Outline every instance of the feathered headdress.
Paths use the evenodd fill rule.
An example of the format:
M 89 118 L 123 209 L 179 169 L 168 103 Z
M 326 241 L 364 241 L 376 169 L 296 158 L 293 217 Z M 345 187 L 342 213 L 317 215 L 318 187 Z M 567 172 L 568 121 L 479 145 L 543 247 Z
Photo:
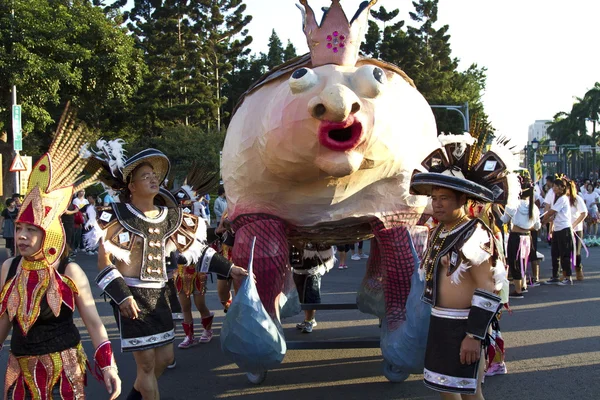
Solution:
M 87 179 L 82 174 L 88 162 L 80 157 L 80 149 L 84 142 L 90 139 L 91 134 L 85 125 L 76 120 L 75 113 L 68 104 L 61 118 L 48 152 L 41 157 L 33 167 L 28 183 L 27 192 L 17 217 L 16 221 L 35 225 L 45 232 L 42 248 L 45 260 L 48 265 L 52 265 L 58 261 L 65 247 L 66 241 L 64 230 L 60 218 L 70 204 L 73 193 L 82 189 L 94 183 L 100 171 L 95 171 Z
M 520 189 L 518 178 L 513 172 L 519 166 L 506 139 L 500 138 L 493 141 L 488 151 L 487 148 L 487 130 L 481 134 L 473 135 L 466 133 L 459 135 L 442 135 L 438 137 L 442 146 L 424 159 L 422 165 L 427 172 L 415 171 L 411 181 L 411 190 L 412 194 L 430 195 L 433 187 L 444 187 L 464 193 L 470 198 L 484 203 L 513 204 L 518 200 Z
M 23 333 L 27 334 L 36 321 L 41 311 L 41 303 L 44 298 L 53 313 L 58 318 L 63 304 L 74 310 L 76 296 L 78 292 L 75 284 L 68 276 L 62 275 L 53 267 L 58 263 L 66 245 L 66 237 L 60 218 L 71 202 L 73 192 L 84 188 L 95 182 L 99 170 L 86 178 L 82 174 L 87 163 L 80 155 L 80 149 L 83 143 L 91 138 L 91 133 L 84 125 L 76 120 L 75 113 L 67 104 L 49 149 L 33 167 L 29 178 L 27 192 L 15 222 L 31 224 L 42 230 L 44 234 L 39 252 L 41 256 L 34 259 L 24 258 L 16 274 L 4 287 L 0 296 L 0 316 L 7 312 L 10 321 L 16 320 Z
M 219 183 L 219 176 L 218 172 L 209 170 L 205 167 L 194 162 L 187 175 L 183 187 L 173 191 L 174 196 L 178 200 L 180 204 L 185 202 L 194 201 L 198 195 L 208 193 L 215 189 Z

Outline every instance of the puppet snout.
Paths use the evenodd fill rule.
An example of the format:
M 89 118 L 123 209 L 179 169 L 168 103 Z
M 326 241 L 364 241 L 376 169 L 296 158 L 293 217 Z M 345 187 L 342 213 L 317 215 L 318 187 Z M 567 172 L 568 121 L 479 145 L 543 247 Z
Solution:
M 315 118 L 324 121 L 341 122 L 345 121 L 350 115 L 358 112 L 361 108 L 359 99 L 354 92 L 344 85 L 339 84 L 335 84 L 326 87 L 320 94 L 312 99 L 308 105 L 308 112 Z

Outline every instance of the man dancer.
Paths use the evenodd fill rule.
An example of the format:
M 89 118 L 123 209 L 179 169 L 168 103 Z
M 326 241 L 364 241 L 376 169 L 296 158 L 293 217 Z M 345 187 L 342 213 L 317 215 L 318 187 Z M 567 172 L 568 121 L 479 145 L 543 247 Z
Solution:
M 131 157 L 119 167 L 113 162 L 120 157 L 110 152 L 117 146 L 108 146 L 92 154 L 99 162 L 105 162 L 112 176 L 104 178 L 112 185 L 121 183 L 125 192 L 121 203 L 112 203 L 111 208 L 100 211 L 94 229 L 88 237 L 88 246 L 94 241 L 100 242 L 98 261 L 100 273 L 97 278 L 98 285 L 111 298 L 120 332 L 122 351 L 133 353 L 137 366 L 137 376 L 133 387 L 127 399 L 156 400 L 160 398 L 157 379 L 174 359 L 173 347 L 174 327 L 166 289 L 167 275 L 165 257 L 175 250 L 190 264 L 198 263 L 198 272 L 213 272 L 239 279 L 248 274 L 244 269 L 235 266 L 202 243 L 206 238 L 206 224 L 193 215 L 184 213 L 178 208 L 156 207 L 154 201 L 170 168 L 170 163 L 164 154 L 154 149 L 147 149 Z M 105 154 L 113 155 L 104 159 Z
M 504 263 L 491 229 L 480 218 L 468 218 L 465 208 L 469 199 L 484 203 L 505 203 L 508 199 L 508 183 L 505 163 L 494 153 L 484 153 L 481 162 L 473 160 L 473 154 L 480 154 L 473 145 L 475 140 L 467 134 L 460 136 L 445 136 L 439 140 L 445 145 L 446 152 L 440 149 L 431 154 L 422 164 L 431 172 L 414 174 L 411 184 L 412 193 L 432 196 L 433 217 L 440 223 L 431 233 L 428 248 L 419 271 L 426 281 L 422 300 L 433 305 L 426 351 L 424 377 L 425 385 L 441 393 L 441 399 L 483 399 L 481 388 L 485 363 L 480 361 L 488 337 L 490 325 L 501 305 L 501 297 L 495 294 L 507 284 Z

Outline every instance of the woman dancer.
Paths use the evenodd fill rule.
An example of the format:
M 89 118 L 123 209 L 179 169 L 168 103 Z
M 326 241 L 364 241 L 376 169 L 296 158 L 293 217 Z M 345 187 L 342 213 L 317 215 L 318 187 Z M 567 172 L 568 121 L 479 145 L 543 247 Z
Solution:
M 95 303 L 85 274 L 77 264 L 68 262 L 68 246 L 60 218 L 67 208 L 74 189 L 73 184 L 86 164 L 79 158 L 76 144 L 80 143 L 83 130 L 79 128 L 73 129 L 73 120 L 67 109 L 50 149 L 33 167 L 28 186 L 28 191 L 16 220 L 16 244 L 21 256 L 8 259 L 2 266 L 0 281 L 3 289 L 0 295 L 0 344 L 4 341 L 12 327 L 11 347 L 5 379 L 4 399 L 84 399 L 86 357 L 82 346 L 79 332 L 73 321 L 73 314 L 76 307 L 88 331 L 95 349 L 95 375 L 103 380 L 112 400 L 120 395 L 121 385 L 108 336 L 95 307 Z M 76 185 L 78 189 L 85 187 L 89 181 Z
M 530 254 L 532 248 L 531 231 L 537 231 L 541 226 L 539 215 L 539 209 L 534 203 L 533 187 L 528 177 L 519 176 L 521 188 L 520 200 L 516 208 L 507 207 L 500 220 L 506 224 L 512 221 L 512 225 L 508 239 L 506 259 L 512 277 L 515 290 L 509 294 L 511 298 L 524 298 L 522 291 L 525 277 L 525 268 L 530 258 Z M 531 256 L 535 256 L 535 252 Z
M 571 257 L 573 250 L 573 240 L 571 216 L 571 208 L 566 194 L 567 190 L 567 184 L 565 178 L 559 178 L 554 181 L 553 189 L 555 196 L 554 201 L 550 209 L 543 217 L 542 223 L 547 223 L 553 220 L 552 231 L 551 246 L 552 268 L 552 278 L 545 283 L 549 284 L 572 285 L 571 272 Z M 565 278 L 560 281 L 558 273 L 560 266 L 565 274 Z
M 576 257 L 575 262 L 576 274 L 577 280 L 584 280 L 583 267 L 581 263 L 581 254 L 583 234 L 584 227 L 583 226 L 583 222 L 587 216 L 587 208 L 585 202 L 582 197 L 577 194 L 576 186 L 574 181 L 569 181 L 568 194 L 571 211 L 571 217 L 572 227 L 575 237 L 575 253 Z

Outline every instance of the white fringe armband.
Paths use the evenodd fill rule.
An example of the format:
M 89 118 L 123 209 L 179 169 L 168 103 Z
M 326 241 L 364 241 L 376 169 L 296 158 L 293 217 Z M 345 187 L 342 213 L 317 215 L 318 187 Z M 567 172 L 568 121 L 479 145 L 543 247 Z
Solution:
M 106 230 L 102 230 L 96 220 L 90 223 L 91 228 L 88 232 L 83 235 L 83 240 L 85 248 L 96 248 L 101 240 L 106 240 Z

